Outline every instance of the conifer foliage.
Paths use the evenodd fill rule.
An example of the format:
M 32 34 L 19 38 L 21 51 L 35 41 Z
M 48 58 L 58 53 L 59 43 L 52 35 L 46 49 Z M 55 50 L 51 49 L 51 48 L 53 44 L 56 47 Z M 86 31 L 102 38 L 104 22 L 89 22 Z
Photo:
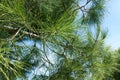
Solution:
M 32 79 L 30 80 L 107 80 L 114 79 L 112 75 L 118 66 L 117 60 L 118 56 L 117 52 L 112 51 L 110 48 L 105 46 L 104 43 L 107 33 L 106 31 L 102 29 L 101 24 L 104 14 L 105 10 L 105 6 L 106 0 L 0 0 L 0 80 L 15 80 L 19 79 L 24 80 Z

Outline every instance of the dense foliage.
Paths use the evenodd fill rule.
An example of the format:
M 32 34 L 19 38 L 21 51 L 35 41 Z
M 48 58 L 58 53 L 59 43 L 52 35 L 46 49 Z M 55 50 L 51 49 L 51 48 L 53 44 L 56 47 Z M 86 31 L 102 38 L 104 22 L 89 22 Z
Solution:
M 24 80 L 32 79 L 30 80 L 109 80 L 114 78 L 114 71 L 118 70 L 118 59 L 119 55 L 118 52 L 112 50 L 104 45 L 104 41 L 106 37 L 107 33 L 106 31 L 102 29 L 101 24 L 104 15 L 105 9 L 105 4 L 106 0 L 0 0 L 0 80 L 15 80 L 19 79 Z

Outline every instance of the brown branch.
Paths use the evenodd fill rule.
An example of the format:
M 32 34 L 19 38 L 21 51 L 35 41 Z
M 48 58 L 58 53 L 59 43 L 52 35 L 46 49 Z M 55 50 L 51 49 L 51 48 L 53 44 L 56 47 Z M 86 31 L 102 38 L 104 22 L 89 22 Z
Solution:
M 87 0 L 87 1 L 84 5 L 80 6 L 78 4 L 79 7 L 75 9 L 74 10 L 73 12 L 75 12 L 75 11 L 81 9 L 79 10 L 83 11 L 85 10 L 85 6 L 89 4 L 91 1 L 92 0 Z M 84 7 L 84 10 L 83 9 Z

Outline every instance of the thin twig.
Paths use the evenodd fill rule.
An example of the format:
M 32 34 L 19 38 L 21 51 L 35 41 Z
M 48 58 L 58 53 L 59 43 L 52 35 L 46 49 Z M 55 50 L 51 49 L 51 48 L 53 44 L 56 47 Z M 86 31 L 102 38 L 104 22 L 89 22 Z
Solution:
M 81 11 L 85 11 L 81 8 L 84 8 L 85 10 L 85 6 L 89 4 L 91 1 L 92 0 L 87 0 L 87 2 L 82 6 L 77 7 L 79 8 L 74 9 L 73 13 L 74 11 L 75 13 L 75 11 L 80 9 Z
M 13 37 L 8 40 L 13 40 L 19 33 L 21 29 L 20 27 L 17 32 L 12 36 Z
M 49 49 L 53 52 L 62 57 L 66 58 L 66 56 L 65 56 L 63 51 L 61 54 L 52 49 L 47 45 L 46 45 L 48 49 Z

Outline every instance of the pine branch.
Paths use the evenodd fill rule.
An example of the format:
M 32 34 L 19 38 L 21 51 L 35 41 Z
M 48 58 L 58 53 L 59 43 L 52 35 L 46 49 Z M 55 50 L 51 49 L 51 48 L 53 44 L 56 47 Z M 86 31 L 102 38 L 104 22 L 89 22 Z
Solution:
M 3 26 L 4 28 L 12 30 L 17 30 L 17 31 L 10 40 L 13 40 L 18 34 L 20 32 L 27 35 L 35 37 L 38 37 L 36 38 L 40 37 L 40 36 L 34 33 L 25 31 L 20 28 L 18 28 L 20 29 L 9 26 Z

